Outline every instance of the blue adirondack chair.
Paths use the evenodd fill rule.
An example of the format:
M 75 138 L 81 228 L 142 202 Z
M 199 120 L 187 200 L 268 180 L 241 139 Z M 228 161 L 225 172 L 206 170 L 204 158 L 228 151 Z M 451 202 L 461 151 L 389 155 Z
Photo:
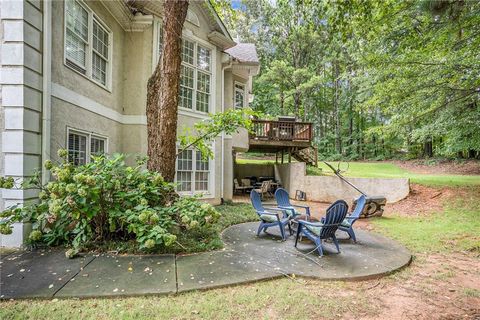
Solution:
M 299 221 L 295 243 L 296 248 L 300 235 L 304 235 L 315 243 L 317 247 L 316 248 L 321 256 L 323 256 L 322 240 L 328 239 L 332 239 L 337 249 L 338 253 L 340 253 L 339 245 L 337 240 L 335 234 L 340 224 L 345 218 L 348 211 L 348 204 L 343 200 L 336 200 L 326 211 L 326 215 L 322 222 L 311 222 L 300 220 Z
M 310 209 L 308 206 L 298 205 L 291 204 L 288 193 L 285 189 L 281 188 L 278 188 L 275 192 L 274 196 L 275 196 L 276 201 L 279 208 L 288 210 L 293 219 L 301 214 L 300 212 L 295 209 L 297 208 L 303 208 L 305 211 L 307 217 L 306 220 L 309 221 L 310 219 Z
M 362 194 L 357 201 L 354 211 L 343 220 L 339 227 L 339 229 L 348 233 L 351 239 L 355 242 L 356 242 L 356 237 L 353 229 L 353 225 L 359 218 L 366 204 L 366 197 Z
M 283 240 L 287 240 L 286 239 L 285 229 L 287 225 L 291 236 L 292 232 L 290 222 L 291 217 L 287 215 L 284 209 L 276 208 L 263 207 L 260 194 L 256 191 L 252 190 L 250 194 L 251 201 L 253 206 L 261 221 L 259 227 L 257 231 L 257 237 L 263 229 L 264 233 L 270 227 L 279 227 L 281 234 Z M 277 214 L 270 212 L 272 211 L 278 211 L 282 213 L 282 218 Z

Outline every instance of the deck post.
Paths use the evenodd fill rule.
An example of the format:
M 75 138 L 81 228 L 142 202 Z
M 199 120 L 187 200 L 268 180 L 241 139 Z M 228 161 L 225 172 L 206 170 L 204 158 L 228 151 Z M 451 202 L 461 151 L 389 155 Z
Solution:
M 288 157 L 288 163 L 291 163 L 292 152 L 292 148 L 289 148 Z
M 281 164 L 284 164 L 284 149 L 282 149 L 281 154 Z

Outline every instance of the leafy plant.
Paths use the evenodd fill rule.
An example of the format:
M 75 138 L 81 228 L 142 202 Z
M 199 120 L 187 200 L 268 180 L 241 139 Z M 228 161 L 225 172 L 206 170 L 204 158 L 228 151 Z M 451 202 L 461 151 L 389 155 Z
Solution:
M 143 169 L 146 159 L 138 159 L 135 167 L 126 166 L 124 155 L 116 154 L 111 157 L 102 156 L 92 157 L 94 161 L 77 167 L 67 161 L 67 150 L 58 150 L 63 161 L 57 165 L 49 161 L 45 162 L 45 168 L 51 172 L 54 180 L 42 186 L 39 173 L 20 187 L 39 189 L 40 202 L 29 206 L 9 208 L 1 213 L 0 232 L 7 235 L 12 232 L 11 223 L 23 221 L 32 222 L 33 230 L 28 239 L 33 243 L 41 242 L 50 245 L 64 245 L 71 246 L 73 250 L 68 255 L 73 255 L 79 250 L 95 243 L 99 244 L 107 241 L 130 240 L 135 239 L 140 250 L 149 251 L 172 246 L 176 242 L 178 234 L 207 229 L 218 220 L 219 214 L 210 204 L 200 202 L 196 197 L 178 197 L 174 190 L 174 184 L 165 182 L 160 174 Z M 14 188 L 13 179 L 0 179 L 3 187 Z

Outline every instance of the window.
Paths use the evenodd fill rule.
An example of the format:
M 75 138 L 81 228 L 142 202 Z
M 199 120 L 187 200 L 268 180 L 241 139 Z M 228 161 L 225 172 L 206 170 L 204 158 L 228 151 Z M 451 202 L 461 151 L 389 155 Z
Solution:
M 209 190 L 210 164 L 208 159 L 203 159 L 200 151 L 188 150 L 184 150 L 179 155 L 177 159 L 177 170 L 176 175 L 177 191 L 182 192 L 187 192 L 191 193 L 198 192 L 208 192 Z
M 68 137 L 68 160 L 75 165 L 83 165 L 86 163 L 87 145 L 86 140 L 87 142 L 87 136 L 77 133 L 70 133 Z
M 211 53 L 210 49 L 204 47 L 195 42 L 183 38 L 182 43 L 182 60 L 181 81 L 180 88 L 179 107 L 185 108 L 202 112 L 207 113 L 210 111 L 211 78 Z
M 234 100 L 235 98 L 234 105 L 236 109 L 243 108 L 245 105 L 245 85 L 239 84 L 240 83 L 235 83 L 235 93 Z
M 68 160 L 75 165 L 83 165 L 91 161 L 91 156 L 103 154 L 107 152 L 107 140 L 106 138 L 78 131 L 68 130 L 68 139 L 67 144 L 68 156 Z
M 111 33 L 92 11 L 80 1 L 74 0 L 67 0 L 65 4 L 65 64 L 69 67 L 85 76 L 104 87 L 108 87 L 110 79 L 111 55 Z

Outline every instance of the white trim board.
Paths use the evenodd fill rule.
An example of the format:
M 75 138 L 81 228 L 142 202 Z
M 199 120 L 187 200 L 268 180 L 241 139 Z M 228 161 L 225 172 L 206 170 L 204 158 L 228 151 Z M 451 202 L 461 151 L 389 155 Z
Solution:
M 56 83 L 52 83 L 52 96 L 59 99 L 84 109 L 97 114 L 114 121 L 118 122 L 122 124 L 128 124 L 145 125 L 147 124 L 147 120 L 145 115 L 124 115 L 101 104 L 87 97 L 86 97 Z

